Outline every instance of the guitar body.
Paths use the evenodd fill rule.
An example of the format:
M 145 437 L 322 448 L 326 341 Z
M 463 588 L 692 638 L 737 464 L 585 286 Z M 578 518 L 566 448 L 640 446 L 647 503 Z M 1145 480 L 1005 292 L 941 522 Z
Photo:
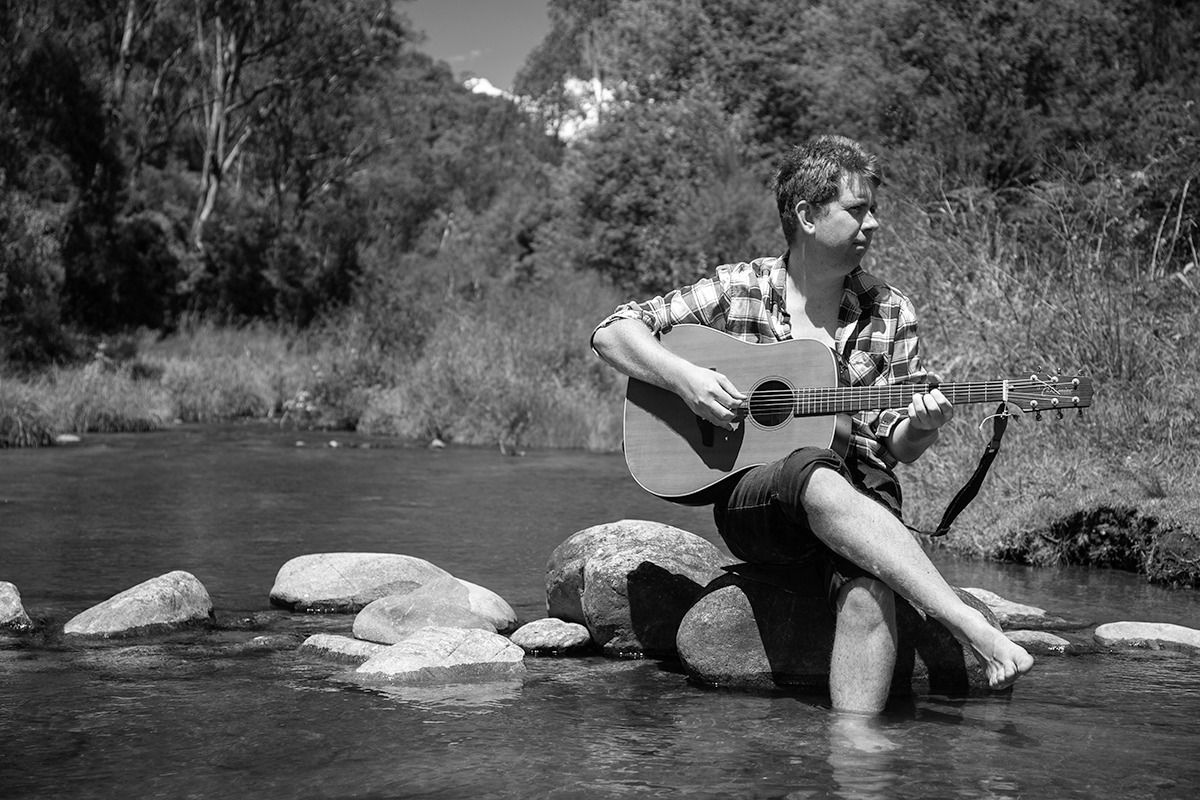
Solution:
M 665 499 L 686 504 L 705 504 L 712 488 L 748 469 L 780 459 L 800 447 L 813 446 L 844 451 L 849 441 L 850 417 L 844 414 L 794 417 L 790 405 L 779 403 L 780 394 L 807 387 L 837 387 L 838 368 L 834 352 L 816 340 L 800 339 L 760 344 L 748 343 L 702 325 L 678 325 L 662 341 L 667 348 L 691 362 L 721 372 L 750 397 L 747 416 L 733 432 L 712 425 L 699 419 L 676 394 L 635 379 L 629 379 L 624 412 L 624 451 L 630 473 L 645 490 Z
M 849 442 L 852 413 L 872 409 L 906 409 L 913 394 L 938 388 L 951 404 L 999 403 L 997 414 L 1030 413 L 1039 421 L 1045 413 L 1061 419 L 1067 409 L 1081 412 L 1092 404 L 1094 390 L 1090 377 L 1030 376 L 1026 379 L 956 383 L 904 383 L 863 386 L 842 386 L 835 352 L 816 340 L 801 339 L 759 344 L 748 343 L 703 325 L 678 325 L 662 338 L 664 346 L 693 363 L 722 373 L 749 397 L 744 420 L 731 432 L 698 419 L 677 395 L 632 378 L 628 382 L 624 416 L 625 458 L 633 478 L 649 492 L 677 503 L 696 504 L 710 503 L 713 488 L 748 469 L 781 459 L 799 447 L 814 446 L 845 453 Z

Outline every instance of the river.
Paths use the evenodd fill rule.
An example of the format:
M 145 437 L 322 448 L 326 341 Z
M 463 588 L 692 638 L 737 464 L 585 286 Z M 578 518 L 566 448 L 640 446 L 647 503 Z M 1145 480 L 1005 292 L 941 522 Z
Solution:
M 708 510 L 673 506 L 643 493 L 627 476 L 620 456 L 548 451 L 508 458 L 490 449 L 425 449 L 351 436 L 226 426 L 180 428 L 153 434 L 91 436 L 77 446 L 0 452 L 0 579 L 15 583 L 43 631 L 32 636 L 0 635 L 0 797 L 9 798 L 721 797 L 862 798 L 1195 797 L 1200 787 L 1200 657 L 1146 652 L 1044 656 L 1009 698 L 922 697 L 871 722 L 834 714 L 816 698 L 714 691 L 691 686 L 670 664 L 598 658 L 530 659 L 524 683 L 402 691 L 366 690 L 335 681 L 339 667 L 299 657 L 293 648 L 254 648 L 246 643 L 264 633 L 348 632 L 350 617 L 293 615 L 269 608 L 267 596 L 279 566 L 296 555 L 327 551 L 382 551 L 420 556 L 504 596 L 524 622 L 545 615 L 544 568 L 553 547 L 579 529 L 620 518 L 656 519 L 716 540 Z M 952 583 L 986 588 L 1064 616 L 1101 621 L 1129 619 L 1200 626 L 1200 593 L 1150 587 L 1138 576 L 1106 570 L 1026 568 L 939 558 Z M 226 629 L 180 636 L 95 643 L 64 642 L 54 631 L 72 615 L 136 583 L 177 568 L 194 573 L 207 587 Z M 254 630 L 231 623 L 255 615 Z

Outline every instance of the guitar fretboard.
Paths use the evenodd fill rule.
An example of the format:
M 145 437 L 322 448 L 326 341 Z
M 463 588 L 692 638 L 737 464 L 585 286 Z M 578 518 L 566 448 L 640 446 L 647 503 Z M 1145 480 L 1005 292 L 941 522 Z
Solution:
M 798 389 L 794 392 L 796 416 L 816 416 L 876 409 L 901 408 L 908 406 L 914 393 L 924 393 L 931 390 L 928 384 L 900 384 L 881 387 L 827 387 Z M 962 404 L 998 402 L 1004 399 L 1004 382 L 979 383 L 941 384 L 937 386 L 952 404 Z

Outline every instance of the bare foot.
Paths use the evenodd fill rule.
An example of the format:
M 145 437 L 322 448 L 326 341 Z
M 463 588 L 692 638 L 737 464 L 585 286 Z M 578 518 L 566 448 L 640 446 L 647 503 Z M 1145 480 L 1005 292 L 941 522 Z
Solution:
M 991 689 L 998 690 L 1006 688 L 1014 684 L 1016 680 L 1031 670 L 1034 664 L 1034 659 L 1024 648 L 1009 639 L 999 630 L 987 625 L 987 632 L 969 641 L 969 645 L 985 670 Z

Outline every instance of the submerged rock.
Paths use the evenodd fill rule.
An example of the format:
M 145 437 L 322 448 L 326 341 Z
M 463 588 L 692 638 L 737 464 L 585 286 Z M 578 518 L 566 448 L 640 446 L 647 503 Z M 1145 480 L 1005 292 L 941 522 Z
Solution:
M 1081 620 L 1073 620 L 1050 614 L 1044 609 L 1011 601 L 989 590 L 978 588 L 965 588 L 961 590 L 969 593 L 987 605 L 997 619 L 1004 630 L 1014 629 L 1029 630 L 1064 630 L 1088 627 L 1089 623 Z
M 233 645 L 228 652 L 238 654 L 269 652 L 295 648 L 303 640 L 297 634 L 283 633 L 258 635 L 249 640 Z
M 207 590 L 196 577 L 186 571 L 173 571 L 136 585 L 77 615 L 66 623 L 63 633 L 70 635 L 106 637 L 161 632 L 209 622 L 213 615 L 213 606 Z
M 426 560 L 408 555 L 381 553 L 337 552 L 304 555 L 291 559 L 280 568 L 270 593 L 270 603 L 296 611 L 355 613 L 372 601 L 382 597 L 410 592 L 437 578 L 450 576 L 448 572 Z
M 371 602 L 358 613 L 353 624 L 353 633 L 356 638 L 386 644 L 394 644 L 407 638 L 420 629 L 432 626 L 447 628 L 476 629 L 496 633 L 495 625 L 489 620 L 465 607 L 417 592 L 407 594 L 387 596 Z
M 571 536 L 554 550 L 547 565 L 546 584 L 548 616 L 586 625 L 594 641 L 609 655 L 671 655 L 675 648 L 675 637 L 680 620 L 703 590 L 731 560 L 704 538 L 665 524 L 636 520 L 625 520 L 590 527 Z
M 1093 634 L 1096 642 L 1104 646 L 1118 646 L 1144 648 L 1155 650 L 1164 649 L 1192 652 L 1200 652 L 1200 630 L 1174 624 L 1164 623 L 1123 621 L 1099 625 Z
M 356 669 L 353 676 L 363 681 L 413 685 L 425 685 L 512 679 L 522 677 L 525 672 L 523 650 L 503 636 L 485 631 L 454 628 L 429 627 L 418 631 L 400 643 L 388 647 L 371 657 Z
M 543 618 L 523 625 L 511 635 L 511 640 L 530 655 L 557 655 L 570 654 L 591 648 L 593 644 L 590 633 L 584 625 L 554 618 Z
M 300 653 L 344 663 L 360 664 L 383 650 L 387 649 L 388 645 L 376 643 L 339 635 L 327 634 L 314 634 L 305 639 L 298 649 Z
M 776 572 L 770 582 L 754 575 L 731 574 L 714 582 L 681 621 L 677 639 L 679 657 L 690 678 L 704 685 L 758 690 L 788 687 L 822 691 L 827 687 L 834 633 L 835 619 L 825 594 L 798 588 L 823 585 L 798 569 L 785 573 Z M 935 694 L 962 695 L 988 688 L 986 677 L 973 655 L 939 623 L 926 618 L 901 599 L 897 599 L 898 648 L 891 693 L 903 695 L 922 689 Z M 964 601 L 981 611 L 998 629 L 995 618 L 983 603 L 961 590 L 956 590 Z
M 32 621 L 23 608 L 20 595 L 16 586 L 10 582 L 0 581 L 0 628 L 16 630 L 25 630 L 32 627 Z
M 1006 636 L 1012 641 L 1022 646 L 1032 655 L 1062 655 L 1071 647 L 1071 641 L 1043 630 L 1012 630 L 1006 632 Z

